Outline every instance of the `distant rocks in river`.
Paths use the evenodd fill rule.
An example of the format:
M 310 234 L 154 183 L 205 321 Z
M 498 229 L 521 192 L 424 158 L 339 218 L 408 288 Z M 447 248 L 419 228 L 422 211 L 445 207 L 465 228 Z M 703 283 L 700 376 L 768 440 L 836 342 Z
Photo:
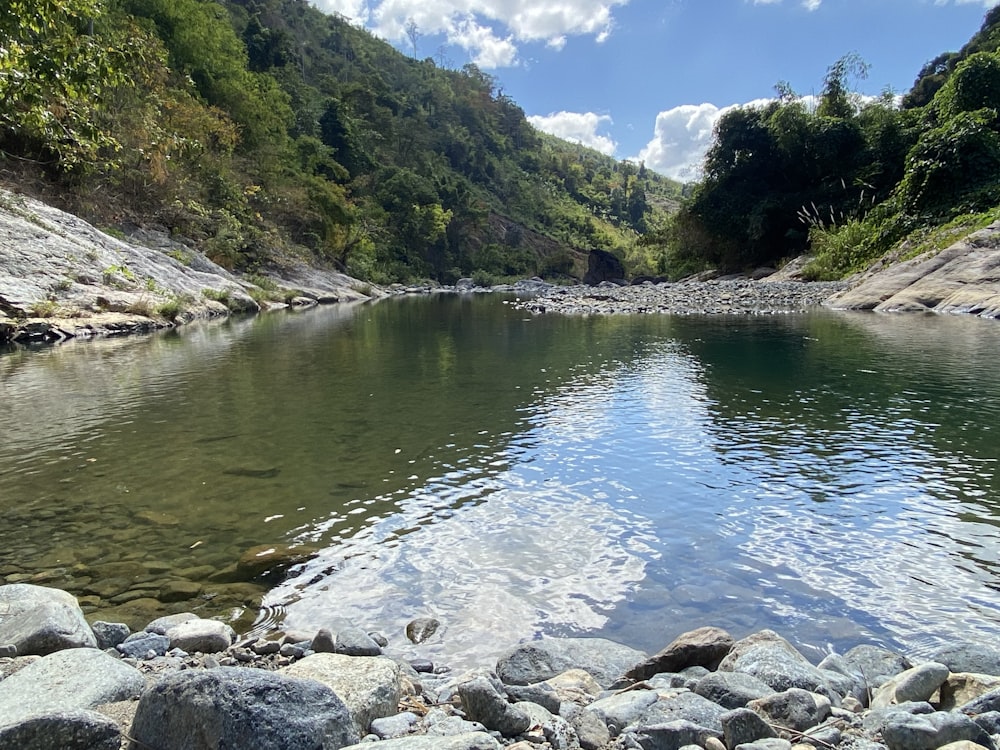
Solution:
M 816 666 L 780 635 L 766 629 L 738 640 L 722 629 L 707 627 L 680 634 L 653 656 L 602 638 L 544 638 L 509 647 L 496 662 L 457 676 L 443 666 L 392 658 L 379 651 L 388 640 L 336 620 L 338 630 L 238 638 L 224 623 L 183 613 L 156 619 L 138 634 L 115 622 L 87 625 L 71 594 L 26 584 L 0 585 L 0 709 L 0 750 L 146 750 L 205 750 L 236 747 L 246 750 L 348 749 L 421 750 L 810 750 L 997 750 L 1000 739 L 1000 648 L 995 644 L 946 643 L 930 660 L 918 662 L 878 646 L 862 644 L 843 654 L 830 654 Z M 362 656 L 329 652 L 342 642 L 357 642 L 361 635 L 377 649 Z

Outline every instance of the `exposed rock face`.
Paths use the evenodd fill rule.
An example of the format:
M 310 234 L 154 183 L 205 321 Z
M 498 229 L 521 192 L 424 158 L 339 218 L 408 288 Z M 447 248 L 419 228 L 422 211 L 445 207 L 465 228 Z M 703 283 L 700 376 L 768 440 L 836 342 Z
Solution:
M 616 256 L 606 251 L 595 249 L 590 252 L 588 260 L 588 270 L 583 280 L 584 284 L 594 286 L 606 281 L 611 282 L 624 282 L 625 276 L 625 270 L 622 261 Z
M 856 285 L 831 297 L 826 304 L 837 309 L 870 310 L 881 312 L 931 311 L 941 313 L 964 313 L 990 318 L 1000 317 L 1000 222 L 996 222 L 939 252 L 928 252 L 910 260 L 867 273 Z

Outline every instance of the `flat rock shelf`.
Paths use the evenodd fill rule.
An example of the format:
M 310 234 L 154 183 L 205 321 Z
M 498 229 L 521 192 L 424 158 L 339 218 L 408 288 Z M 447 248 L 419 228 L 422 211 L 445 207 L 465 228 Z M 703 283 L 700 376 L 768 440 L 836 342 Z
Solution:
M 496 662 L 459 674 L 431 661 L 393 659 L 388 638 L 332 618 L 338 629 L 238 637 L 226 623 L 185 613 L 157 619 L 135 634 L 121 623 L 87 622 L 74 597 L 61 590 L 25 584 L 0 585 L 0 748 L 84 750 L 195 750 L 226 747 L 267 750 L 384 748 L 390 750 L 804 750 L 817 748 L 855 750 L 996 750 L 1000 737 L 1000 649 L 991 644 L 954 642 L 917 664 L 905 655 L 864 643 L 813 665 L 784 637 L 765 629 L 738 640 L 720 628 L 704 627 L 680 634 L 653 656 L 602 638 L 546 638 L 515 644 L 499 652 Z

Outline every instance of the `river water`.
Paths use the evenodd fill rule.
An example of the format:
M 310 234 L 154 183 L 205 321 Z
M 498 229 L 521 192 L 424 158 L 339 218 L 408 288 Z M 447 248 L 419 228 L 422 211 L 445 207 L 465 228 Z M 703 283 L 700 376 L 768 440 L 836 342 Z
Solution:
M 740 636 L 768 626 L 814 656 L 869 641 L 920 655 L 947 639 L 1000 637 L 1000 325 L 975 319 L 834 313 L 739 317 L 657 316 L 573 317 L 529 315 L 500 298 L 441 295 L 197 325 L 142 339 L 94 341 L 0 354 L 0 581 L 60 586 L 79 596 L 91 619 L 124 620 L 136 628 L 163 612 L 186 611 L 232 619 L 237 629 L 339 627 L 346 619 L 386 634 L 393 654 L 428 657 L 460 667 L 484 662 L 518 640 L 543 634 L 604 636 L 652 652 L 686 630 L 711 623 Z M 232 571 L 248 551 L 290 548 L 311 555 L 281 580 L 247 580 Z M 414 647 L 402 636 L 406 622 L 417 616 L 435 616 L 443 625 L 430 641 Z

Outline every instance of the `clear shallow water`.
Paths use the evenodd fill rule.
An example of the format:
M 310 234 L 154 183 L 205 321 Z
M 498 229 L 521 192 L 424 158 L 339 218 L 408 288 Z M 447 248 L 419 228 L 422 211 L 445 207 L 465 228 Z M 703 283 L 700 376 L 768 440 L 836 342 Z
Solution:
M 541 633 L 603 635 L 652 652 L 686 629 L 714 623 L 740 636 L 770 626 L 815 653 L 872 641 L 920 653 L 949 637 L 997 639 L 1000 634 L 1000 442 L 995 435 L 1000 411 L 1000 329 L 992 322 L 934 317 L 817 314 L 751 318 L 647 317 L 580 318 L 531 317 L 494 298 L 440 297 L 254 318 L 126 342 L 96 342 L 0 356 L 0 400 L 5 426 L 0 458 L 0 578 L 60 585 L 79 594 L 97 616 L 141 619 L 161 610 L 230 614 L 248 628 L 265 602 L 258 624 L 314 629 L 347 618 L 388 635 L 394 653 L 438 658 L 456 666 L 483 662 L 512 642 Z M 276 587 L 216 580 L 246 551 L 259 545 L 306 547 L 316 555 Z M 445 623 L 434 640 L 414 648 L 401 635 L 407 621 L 428 614 Z M 162 603 L 165 584 L 199 583 L 195 597 Z

